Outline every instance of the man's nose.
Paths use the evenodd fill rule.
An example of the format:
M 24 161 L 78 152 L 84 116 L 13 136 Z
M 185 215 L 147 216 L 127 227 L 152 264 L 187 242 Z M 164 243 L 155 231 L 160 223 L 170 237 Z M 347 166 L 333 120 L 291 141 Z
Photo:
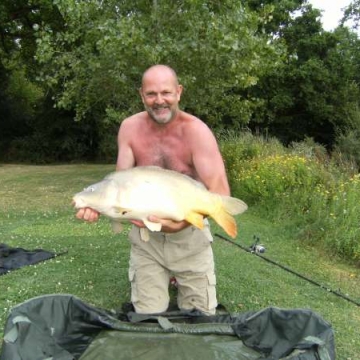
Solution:
M 155 103 L 158 104 L 163 104 L 165 101 L 163 96 L 161 95 L 163 94 L 157 94 L 156 96 Z

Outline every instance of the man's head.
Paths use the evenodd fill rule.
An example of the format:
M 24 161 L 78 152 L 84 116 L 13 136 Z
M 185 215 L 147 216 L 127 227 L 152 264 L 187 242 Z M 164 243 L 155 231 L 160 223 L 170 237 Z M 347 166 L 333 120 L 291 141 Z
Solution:
M 168 66 L 164 65 L 154 65 L 145 71 L 142 80 L 142 86 L 140 89 L 140 94 L 145 108 L 151 118 L 159 124 L 165 124 L 174 119 L 179 108 L 178 105 L 182 91 L 182 87 L 178 82 L 177 76 L 174 70 Z

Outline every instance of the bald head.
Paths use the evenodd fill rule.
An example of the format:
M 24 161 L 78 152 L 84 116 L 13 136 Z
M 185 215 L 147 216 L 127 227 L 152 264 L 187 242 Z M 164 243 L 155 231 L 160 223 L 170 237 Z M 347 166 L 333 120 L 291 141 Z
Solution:
M 173 82 L 174 80 L 174 85 L 177 86 L 178 84 L 178 80 L 177 75 L 174 69 L 173 70 L 170 66 L 158 64 L 159 65 L 156 65 L 152 66 L 145 71 L 142 78 L 142 86 L 144 86 L 144 84 L 148 79 L 159 78 L 165 78 L 172 79 Z

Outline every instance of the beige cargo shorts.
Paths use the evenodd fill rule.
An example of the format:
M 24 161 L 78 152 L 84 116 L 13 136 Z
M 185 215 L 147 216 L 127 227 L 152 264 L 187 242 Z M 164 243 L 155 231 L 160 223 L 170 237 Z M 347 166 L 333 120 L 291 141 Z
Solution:
M 140 237 L 140 228 L 133 226 L 128 236 L 131 242 L 131 250 L 129 266 L 129 279 L 131 283 L 131 300 L 137 313 L 158 313 L 166 311 L 169 305 L 169 280 L 173 275 L 177 279 L 178 287 L 177 305 L 181 309 L 188 310 L 197 309 L 208 315 L 214 314 L 217 305 L 216 292 L 216 283 L 213 253 L 211 244 L 212 240 L 208 222 L 205 220 L 205 228 L 201 230 L 192 226 L 173 234 L 158 232 L 150 232 L 150 241 L 144 242 Z

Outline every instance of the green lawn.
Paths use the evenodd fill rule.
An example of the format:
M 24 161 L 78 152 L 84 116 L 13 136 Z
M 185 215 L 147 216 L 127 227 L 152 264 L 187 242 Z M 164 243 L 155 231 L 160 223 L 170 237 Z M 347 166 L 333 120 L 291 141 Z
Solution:
M 67 293 L 75 295 L 96 306 L 111 309 L 119 309 L 122 303 L 130 300 L 130 291 L 127 276 L 129 245 L 125 232 L 120 235 L 112 235 L 108 220 L 102 217 L 97 224 L 89 224 L 75 219 L 71 203 L 72 195 L 92 183 L 99 180 L 106 174 L 114 169 L 113 165 L 18 166 L 13 165 L 0 166 L 0 242 L 12 246 L 30 249 L 39 248 L 57 252 L 68 251 L 66 255 L 12 272 L 0 278 L 0 337 L 9 309 L 13 306 L 35 296 L 54 293 Z M 216 237 L 214 244 L 217 276 L 218 300 L 231 312 L 257 310 L 270 306 L 285 308 L 308 308 L 318 313 L 334 327 L 338 360 L 359 360 L 360 348 L 360 308 L 353 304 L 253 255 Z M 306 247 L 289 237 L 283 224 L 272 224 L 257 217 L 251 207 L 246 213 L 238 217 L 239 233 L 236 242 L 246 247 L 252 244 L 254 235 L 258 235 L 267 250 L 265 256 L 330 288 L 341 292 L 360 302 L 360 269 L 324 255 L 321 251 Z M 213 231 L 225 235 L 217 226 L 213 225 Z

